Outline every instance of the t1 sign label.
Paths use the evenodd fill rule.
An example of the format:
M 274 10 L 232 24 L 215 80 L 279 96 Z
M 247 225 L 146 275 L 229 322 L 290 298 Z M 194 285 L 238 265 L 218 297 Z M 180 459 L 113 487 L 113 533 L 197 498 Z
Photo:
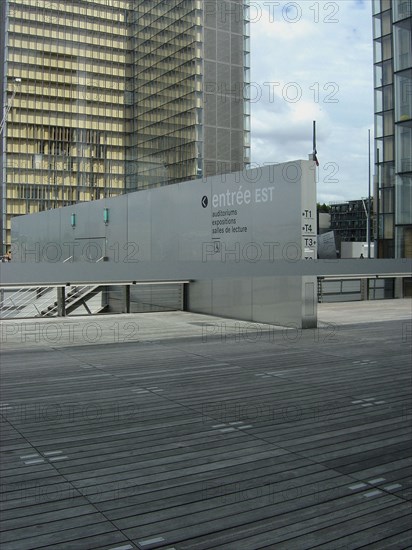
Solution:
M 316 259 L 317 255 L 317 232 L 316 221 L 315 217 L 317 212 L 312 209 L 304 209 L 302 212 L 302 241 L 303 259 L 307 260 Z

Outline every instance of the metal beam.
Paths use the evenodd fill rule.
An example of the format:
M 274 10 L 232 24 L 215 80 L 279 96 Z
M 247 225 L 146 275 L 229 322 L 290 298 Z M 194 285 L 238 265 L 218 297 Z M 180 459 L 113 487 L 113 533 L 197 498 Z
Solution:
M 47 262 L 41 263 L 18 262 L 0 263 L 0 286 L 52 286 L 126 284 L 158 284 L 181 283 L 193 280 L 222 279 L 233 276 L 233 267 L 236 267 L 236 277 L 273 277 L 336 276 L 342 278 L 349 276 L 358 278 L 363 276 L 376 277 L 412 276 L 412 259 L 350 259 L 328 260 L 301 260 L 293 261 L 281 260 L 249 262 L 244 260 L 225 262 L 212 257 L 206 261 L 143 262 L 135 264 L 108 262 L 94 264 L 85 262 L 57 264 Z

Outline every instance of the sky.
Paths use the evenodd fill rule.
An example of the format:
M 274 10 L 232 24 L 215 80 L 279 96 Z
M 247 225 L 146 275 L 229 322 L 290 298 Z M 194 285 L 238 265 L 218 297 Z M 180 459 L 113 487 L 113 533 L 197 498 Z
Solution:
M 317 201 L 323 203 L 335 202 L 357 199 L 368 196 L 368 130 L 371 129 L 371 162 L 373 175 L 373 56 L 371 0 L 340 0 L 258 1 L 250 0 L 251 69 L 250 73 L 251 125 L 251 154 L 252 164 L 274 163 L 307 158 L 312 151 L 312 125 L 316 121 L 318 167 L 317 174 Z

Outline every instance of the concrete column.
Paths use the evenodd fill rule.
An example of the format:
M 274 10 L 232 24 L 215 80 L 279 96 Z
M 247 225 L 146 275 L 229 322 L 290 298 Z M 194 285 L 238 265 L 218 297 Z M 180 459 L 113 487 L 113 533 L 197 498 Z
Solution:
M 369 279 L 360 279 L 360 288 L 361 300 L 369 300 Z
M 403 298 L 403 278 L 397 277 L 399 278 L 395 278 L 394 283 L 394 298 Z
M 189 288 L 188 288 L 190 283 L 183 283 L 182 286 L 182 311 L 188 311 L 189 305 Z
M 123 299 L 123 303 L 122 312 L 125 313 L 130 313 L 130 285 L 125 285 L 122 287 Z
M 66 316 L 65 299 L 65 287 L 57 287 L 57 316 L 62 317 Z

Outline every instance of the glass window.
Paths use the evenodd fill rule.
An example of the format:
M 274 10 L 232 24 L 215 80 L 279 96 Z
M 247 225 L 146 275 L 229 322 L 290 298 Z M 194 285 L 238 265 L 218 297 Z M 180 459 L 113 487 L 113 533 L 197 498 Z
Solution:
M 372 0 L 372 13 L 375 14 L 379 13 L 381 10 L 381 5 L 380 0 Z
M 381 213 L 394 213 L 394 187 L 387 187 L 380 190 L 379 199 L 379 209 Z
M 395 227 L 395 235 L 396 257 L 399 258 L 412 258 L 412 227 Z
M 382 65 L 380 64 L 374 66 L 374 86 L 376 87 L 380 87 L 383 85 L 382 74 Z
M 394 160 L 394 140 L 393 136 L 389 136 L 391 137 L 385 137 L 383 141 L 383 147 L 384 159 L 383 159 L 385 162 Z
M 408 172 L 412 171 L 412 127 L 402 125 L 398 125 L 396 131 L 396 143 L 397 147 L 396 166 L 396 172 Z
M 381 39 L 382 41 L 382 60 L 386 60 L 392 58 L 392 35 L 389 35 Z
M 395 182 L 394 167 L 394 163 L 384 163 L 384 164 L 380 166 L 380 186 L 383 187 L 390 187 L 394 186 Z
M 379 90 L 375 90 L 375 108 L 376 112 L 378 112 L 382 111 L 383 107 L 383 93 L 381 89 L 377 89 Z
M 381 11 L 383 12 L 387 10 L 390 10 L 392 6 L 392 1 L 394 0 L 381 0 Z
M 393 215 L 394 214 L 385 214 L 380 216 L 380 224 L 379 237 L 381 238 L 388 239 L 392 239 L 394 234 Z
M 412 119 L 412 69 L 409 70 L 399 75 L 395 75 L 395 98 L 396 96 L 395 107 L 396 110 L 395 115 L 396 121 L 404 122 Z
M 381 21 L 382 29 L 382 34 L 383 36 L 388 34 L 392 32 L 392 28 L 391 13 L 390 11 L 387 11 L 382 14 L 382 23 Z
M 382 63 L 382 85 L 386 85 L 394 83 L 393 82 L 393 67 L 392 60 L 389 60 Z
M 373 36 L 374 38 L 378 38 L 381 37 L 382 33 L 382 25 L 381 16 L 379 15 L 380 16 L 375 16 L 373 19 Z
M 400 27 L 395 27 L 394 30 L 395 52 L 395 71 L 397 71 L 410 68 L 412 64 L 412 35 L 411 30 L 406 28 Z
M 378 137 L 382 137 L 383 135 L 383 115 L 381 114 L 377 114 L 379 115 L 375 115 L 375 136 Z
M 373 60 L 374 58 L 374 63 L 378 63 L 382 61 L 382 48 L 381 39 L 378 39 L 374 41 L 374 53 Z
M 396 207 L 396 224 L 412 224 L 412 176 L 397 176 L 395 185 Z
M 393 135 L 394 131 L 394 127 L 393 110 L 390 110 L 383 113 L 383 135 L 387 136 L 389 135 Z
M 392 85 L 388 85 L 383 88 L 383 109 L 386 110 L 393 109 L 393 87 Z
M 412 4 L 411 0 L 393 0 L 393 18 L 394 22 L 401 20 L 412 15 Z

